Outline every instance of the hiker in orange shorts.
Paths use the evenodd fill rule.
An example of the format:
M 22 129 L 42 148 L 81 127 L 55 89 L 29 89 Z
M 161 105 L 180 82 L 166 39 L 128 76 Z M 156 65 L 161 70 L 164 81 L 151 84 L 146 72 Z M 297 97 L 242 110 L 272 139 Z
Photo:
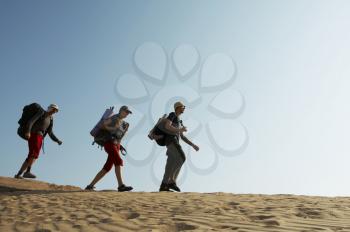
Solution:
M 93 190 L 96 183 L 106 175 L 111 169 L 114 164 L 115 168 L 115 173 L 117 178 L 118 184 L 118 191 L 122 192 L 126 191 L 130 191 L 133 189 L 131 186 L 127 186 L 123 183 L 121 171 L 121 166 L 123 166 L 123 161 L 120 156 L 120 150 L 121 146 L 120 144 L 121 140 L 127 131 L 129 126 L 129 124 L 123 120 L 130 114 L 132 113 L 127 106 L 122 106 L 119 111 L 119 113 L 112 116 L 104 120 L 99 137 L 103 137 L 104 142 L 102 143 L 105 151 L 108 155 L 107 161 L 101 170 L 97 174 L 90 184 L 84 189 L 89 190 Z

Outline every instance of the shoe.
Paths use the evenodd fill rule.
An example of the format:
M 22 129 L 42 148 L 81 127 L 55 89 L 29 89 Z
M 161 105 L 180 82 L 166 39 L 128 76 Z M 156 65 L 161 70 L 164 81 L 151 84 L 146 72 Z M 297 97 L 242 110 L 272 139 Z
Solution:
M 124 184 L 118 187 L 118 191 L 121 192 L 123 192 L 130 191 L 134 188 L 130 186 L 125 186 Z
M 37 177 L 33 174 L 29 172 L 25 172 L 23 175 L 24 178 L 33 178 L 33 179 Z
M 86 190 L 90 191 L 94 191 L 95 187 L 93 186 L 87 185 L 85 189 Z
M 24 178 L 20 175 L 16 174 L 14 177 L 14 178 L 18 179 L 22 179 Z
M 169 189 L 169 185 L 165 183 L 162 182 L 162 183 L 159 189 L 159 192 L 165 191 L 169 192 L 172 190 Z
M 170 183 L 172 184 L 168 184 L 168 188 L 178 192 L 181 192 L 180 188 L 175 184 L 177 183 Z

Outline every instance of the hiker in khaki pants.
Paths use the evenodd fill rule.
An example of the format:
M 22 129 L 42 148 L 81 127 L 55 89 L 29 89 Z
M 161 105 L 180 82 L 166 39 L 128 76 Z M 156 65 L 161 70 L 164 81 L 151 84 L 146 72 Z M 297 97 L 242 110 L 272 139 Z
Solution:
M 174 190 L 180 192 L 180 188 L 177 186 L 176 181 L 182 166 L 186 159 L 185 154 L 179 142 L 180 137 L 185 143 L 191 146 L 197 151 L 199 150 L 199 147 L 191 142 L 183 133 L 187 131 L 186 127 L 182 126 L 182 123 L 179 117 L 184 112 L 185 108 L 184 104 L 180 102 L 176 102 L 174 105 L 174 112 L 170 113 L 166 120 L 165 125 L 165 129 L 175 134 L 173 135 L 170 134 L 166 135 L 166 143 L 167 151 L 166 153 L 168 157 L 162 182 L 159 191 L 169 191 Z

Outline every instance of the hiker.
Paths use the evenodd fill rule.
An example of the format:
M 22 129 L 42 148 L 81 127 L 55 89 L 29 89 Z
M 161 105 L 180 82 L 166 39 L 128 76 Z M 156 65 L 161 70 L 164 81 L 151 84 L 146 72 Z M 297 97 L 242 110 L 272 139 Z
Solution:
M 26 159 L 23 163 L 15 178 L 19 179 L 26 178 L 36 178 L 36 176 L 31 173 L 31 168 L 35 161 L 38 159 L 43 142 L 45 136 L 48 134 L 51 139 L 60 145 L 63 143 L 53 134 L 53 115 L 59 111 L 58 105 L 54 104 L 50 104 L 45 112 L 38 103 L 33 103 L 33 104 L 26 106 L 23 111 L 22 117 L 19 122 L 20 126 L 18 133 L 24 139 L 28 140 L 29 153 Z M 27 115 L 27 109 L 35 115 Z M 27 122 L 25 118 L 29 116 L 28 120 Z
M 181 191 L 176 182 L 178 176 L 182 166 L 186 159 L 185 154 L 179 142 L 180 138 L 198 152 L 199 147 L 190 141 L 183 133 L 187 131 L 186 127 L 182 125 L 182 121 L 180 120 L 179 116 L 184 113 L 185 105 L 181 102 L 176 102 L 174 105 L 174 112 L 170 113 L 165 120 L 164 127 L 168 132 L 165 137 L 165 145 L 167 149 L 166 155 L 168 156 L 166 164 L 165 171 L 161 185 L 158 191 L 169 191 L 173 190 L 179 192 Z
M 85 190 L 94 190 L 96 183 L 101 179 L 112 169 L 113 165 L 115 166 L 115 172 L 118 184 L 118 191 L 121 192 L 130 191 L 133 189 L 131 186 L 127 186 L 123 183 L 122 176 L 121 166 L 123 166 L 123 161 L 120 156 L 121 142 L 122 139 L 125 135 L 128 129 L 129 124 L 123 120 L 132 113 L 127 106 L 122 106 L 119 110 L 119 114 L 112 115 L 106 119 L 102 118 L 102 124 L 100 129 L 96 136 L 100 138 L 98 140 L 95 138 L 95 142 L 100 141 L 97 143 L 104 147 L 104 149 L 108 155 L 107 160 L 103 167 L 97 174 L 90 184 L 86 186 Z M 112 108 L 109 110 L 113 110 Z

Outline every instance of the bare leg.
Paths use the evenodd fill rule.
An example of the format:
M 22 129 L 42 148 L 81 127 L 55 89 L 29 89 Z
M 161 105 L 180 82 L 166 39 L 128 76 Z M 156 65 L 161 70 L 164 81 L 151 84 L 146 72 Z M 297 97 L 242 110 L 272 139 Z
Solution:
M 18 175 L 20 176 L 27 168 L 32 166 L 36 160 L 35 158 L 31 157 L 30 157 L 26 159 L 23 163 L 20 169 L 17 174 Z
M 29 165 L 25 171 L 26 173 L 30 173 L 31 169 L 31 165 L 30 167 Z
M 99 171 L 93 180 L 90 184 L 89 186 L 93 186 L 100 180 L 104 177 L 107 172 L 105 169 L 101 169 L 103 170 Z
M 115 168 L 115 172 L 117 179 L 118 183 L 118 187 L 122 186 L 124 184 L 122 179 L 122 175 L 121 166 L 116 165 Z

